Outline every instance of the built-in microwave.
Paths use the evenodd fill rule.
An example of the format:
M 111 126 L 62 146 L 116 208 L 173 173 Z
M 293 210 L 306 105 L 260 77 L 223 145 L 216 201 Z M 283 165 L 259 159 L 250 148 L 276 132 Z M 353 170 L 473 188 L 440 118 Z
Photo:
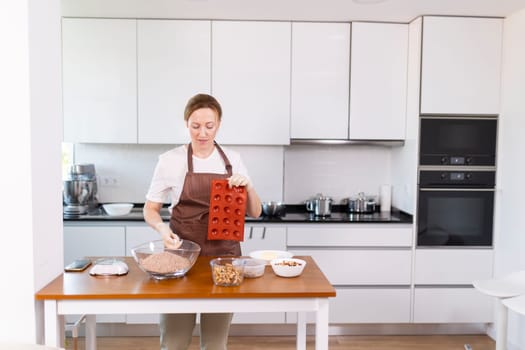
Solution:
M 455 117 L 433 116 L 421 116 L 420 121 L 420 166 L 495 166 L 496 157 L 497 117 Z

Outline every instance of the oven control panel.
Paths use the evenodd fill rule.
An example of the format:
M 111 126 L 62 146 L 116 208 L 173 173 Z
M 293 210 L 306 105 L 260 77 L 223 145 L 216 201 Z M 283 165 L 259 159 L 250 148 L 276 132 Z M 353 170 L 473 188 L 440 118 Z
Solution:
M 489 188 L 495 186 L 495 171 L 447 171 L 439 170 L 433 171 L 420 171 L 419 184 L 423 187 L 447 187 L 451 186 L 456 187 L 478 187 Z

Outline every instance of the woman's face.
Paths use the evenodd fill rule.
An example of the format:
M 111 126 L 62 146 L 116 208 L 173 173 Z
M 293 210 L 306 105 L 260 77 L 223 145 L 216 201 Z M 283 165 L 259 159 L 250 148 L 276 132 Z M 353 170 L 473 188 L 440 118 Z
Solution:
M 216 111 L 210 108 L 202 108 L 194 111 L 188 119 L 187 124 L 191 139 L 193 145 L 202 147 L 212 145 L 220 125 L 218 114 Z

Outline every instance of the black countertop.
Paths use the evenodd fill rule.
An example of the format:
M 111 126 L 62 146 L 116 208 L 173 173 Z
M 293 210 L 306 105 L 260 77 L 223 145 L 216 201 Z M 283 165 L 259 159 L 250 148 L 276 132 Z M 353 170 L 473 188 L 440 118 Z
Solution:
M 284 215 L 277 217 L 263 215 L 257 218 L 246 217 L 246 223 L 269 223 L 273 224 L 306 223 L 413 223 L 413 217 L 409 214 L 394 208 L 389 212 L 359 213 L 349 213 L 344 210 L 346 206 L 340 205 L 334 205 L 330 216 L 320 217 L 306 211 L 305 206 L 301 205 L 286 205 L 286 211 Z M 101 221 L 105 222 L 118 221 L 144 221 L 142 212 L 143 204 L 138 202 L 134 207 L 130 214 L 122 216 L 108 216 L 101 207 L 94 210 L 85 215 L 76 216 L 63 218 L 64 222 L 78 222 Z M 163 207 L 161 211 L 161 215 L 165 222 L 169 220 L 170 214 L 167 207 Z

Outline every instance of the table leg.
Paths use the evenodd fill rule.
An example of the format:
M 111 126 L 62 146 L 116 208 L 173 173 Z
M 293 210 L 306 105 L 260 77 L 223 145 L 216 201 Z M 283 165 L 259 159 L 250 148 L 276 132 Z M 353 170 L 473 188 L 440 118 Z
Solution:
M 45 300 L 44 305 L 44 334 L 45 344 L 51 346 L 55 347 L 59 347 L 61 343 L 60 317 L 57 313 L 57 304 L 56 300 Z
M 498 298 L 497 307 L 498 312 L 498 316 L 496 328 L 497 335 L 496 336 L 496 350 L 506 350 L 507 346 L 507 328 L 508 310 L 506 306 L 502 304 L 502 299 Z
M 96 341 L 96 315 L 86 315 L 85 322 L 85 330 L 86 350 L 96 350 L 97 346 Z
M 296 346 L 297 350 L 306 350 L 306 312 L 300 311 L 302 312 L 297 312 L 297 327 L 296 342 Z
M 315 346 L 315 350 L 328 350 L 328 346 L 329 340 L 328 336 L 329 314 L 329 302 L 327 298 L 318 299 L 319 307 L 316 314 L 316 323 Z

